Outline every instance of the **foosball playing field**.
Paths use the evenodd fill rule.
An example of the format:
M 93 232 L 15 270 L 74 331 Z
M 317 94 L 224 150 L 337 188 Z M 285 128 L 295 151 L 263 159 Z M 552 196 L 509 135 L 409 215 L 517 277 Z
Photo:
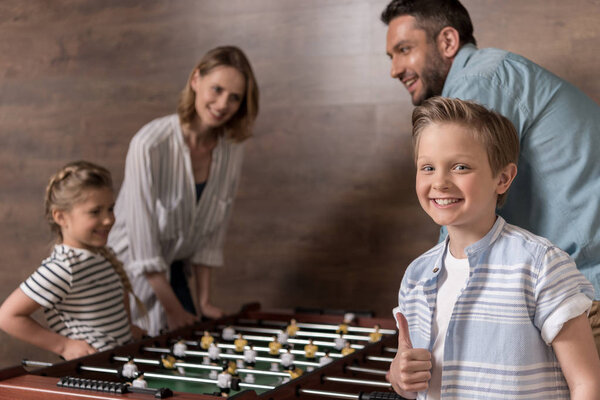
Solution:
M 385 374 L 395 353 L 397 341 L 394 321 L 390 319 L 379 319 L 350 314 L 263 312 L 255 305 L 246 308 L 238 314 L 219 320 L 200 323 L 194 326 L 79 359 L 52 365 L 24 360 L 24 365 L 0 371 L 0 399 L 68 399 L 72 398 L 103 399 L 124 398 L 139 399 L 162 398 L 189 399 L 214 399 L 226 397 L 233 399 L 319 399 L 330 398 L 367 400 L 382 399 L 400 399 L 385 380 Z

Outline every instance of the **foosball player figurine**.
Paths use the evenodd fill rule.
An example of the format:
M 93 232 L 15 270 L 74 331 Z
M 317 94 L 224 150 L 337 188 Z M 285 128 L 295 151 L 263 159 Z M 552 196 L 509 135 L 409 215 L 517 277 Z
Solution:
M 278 340 L 277 335 L 273 336 L 273 340 L 270 342 L 268 346 L 269 350 L 269 355 L 277 357 L 279 357 L 281 347 L 282 347 L 281 343 Z M 279 369 L 279 363 L 275 362 L 271 362 L 271 370 L 274 371 L 278 371 Z
M 230 375 L 235 378 L 239 377 L 239 374 L 238 374 L 236 362 L 233 360 L 229 360 L 226 365 L 227 365 L 227 370 Z
M 137 365 L 133 362 L 133 357 L 129 356 L 128 359 L 127 363 L 124 364 L 121 370 L 121 375 L 128 380 L 133 380 L 138 374 L 138 369 Z
M 318 350 L 318 346 L 313 343 L 313 339 L 309 337 L 308 343 L 304 347 L 305 356 L 308 361 L 315 361 L 316 357 L 316 354 Z
M 330 357 L 330 353 L 329 350 L 325 350 L 324 355 L 319 360 L 319 364 L 321 367 L 327 364 L 332 362 L 334 360 Z
M 341 350 L 341 354 L 344 356 L 346 356 L 355 352 L 355 349 L 351 347 L 351 345 L 350 341 L 347 341 L 345 344 L 344 348 Z
M 142 372 L 141 374 L 139 374 L 137 378 L 132 381 L 132 386 L 138 388 L 144 388 L 144 389 L 148 388 L 148 385 L 144 378 L 144 376 Z
M 216 341 L 213 341 L 210 345 L 208 349 L 208 354 L 210 362 L 210 364 L 215 365 L 217 365 L 219 361 L 221 351 Z
M 210 344 L 214 342 L 214 338 L 210 333 L 208 330 L 205 330 L 203 335 L 200 341 L 200 348 L 206 351 L 209 348 Z
M 338 327 L 338 328 L 335 333 L 345 334 L 349 333 L 348 332 L 348 328 L 354 319 L 354 314 L 350 313 L 346 313 L 344 316 L 343 321 Z
M 334 348 L 339 351 L 341 351 L 345 346 L 347 341 L 344 338 L 342 333 L 341 332 L 338 338 L 337 336 L 334 340 Z
M 218 374 L 217 379 L 217 385 L 219 389 L 219 395 L 223 397 L 228 397 L 231 388 L 232 376 L 229 374 L 227 366 L 223 366 L 222 372 Z
M 186 356 L 187 346 L 185 342 L 182 338 L 179 338 L 178 340 L 173 346 L 172 352 L 174 356 L 181 359 L 185 357 Z
M 248 343 L 248 342 L 245 338 L 244 340 L 242 333 L 239 333 L 237 337 L 234 342 L 235 350 L 234 348 L 235 353 L 239 354 L 243 354 L 245 347 Z
M 293 337 L 296 336 L 297 333 L 300 328 L 298 327 L 296 319 L 291 318 L 290 323 L 286 328 L 286 332 L 289 337 Z
M 282 331 L 278 333 L 278 341 L 283 345 L 287 345 L 288 343 L 288 335 L 286 331 Z
M 250 369 L 254 368 L 256 364 L 256 359 L 257 353 L 254 349 L 252 344 L 249 344 L 247 348 L 244 351 L 244 362 L 246 367 Z
M 168 354 L 161 354 L 160 358 L 161 364 L 162 367 L 166 369 L 172 370 L 176 369 L 175 364 L 177 361 L 172 355 Z
M 286 350 L 283 354 L 282 352 L 280 357 L 281 361 L 281 364 L 284 370 L 292 370 L 295 368 L 294 363 L 294 356 L 291 352 L 291 348 L 289 345 L 287 348 L 286 346 Z
M 233 327 L 229 325 L 227 325 L 223 330 L 221 336 L 222 341 L 226 342 L 227 343 L 232 343 L 235 339 L 236 333 Z
M 376 324 L 373 329 L 375 329 L 369 335 L 369 343 L 375 343 L 380 341 L 382 337 L 382 333 L 380 331 L 380 325 L 378 324 Z

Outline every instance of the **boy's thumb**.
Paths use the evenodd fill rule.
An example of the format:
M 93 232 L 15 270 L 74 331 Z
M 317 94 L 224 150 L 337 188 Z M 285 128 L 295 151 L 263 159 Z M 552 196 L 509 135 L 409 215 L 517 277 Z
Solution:
M 411 349 L 413 348 L 410 336 L 409 330 L 408 323 L 405 317 L 402 313 L 398 312 L 396 315 L 396 319 L 398 324 L 398 348 L 402 347 L 404 349 Z

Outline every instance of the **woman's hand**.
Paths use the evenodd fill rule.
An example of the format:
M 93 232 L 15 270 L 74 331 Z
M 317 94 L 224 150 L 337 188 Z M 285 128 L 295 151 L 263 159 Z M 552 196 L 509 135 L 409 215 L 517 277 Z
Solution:
M 62 351 L 60 351 L 60 355 L 66 360 L 70 360 L 85 356 L 96 353 L 98 351 L 90 345 L 84 340 L 77 340 L 65 338 L 65 340 Z
M 224 314 L 223 310 L 209 303 L 205 303 L 207 304 L 201 304 L 200 307 L 200 314 L 204 317 L 211 319 L 217 319 L 221 318 L 225 315 Z
M 391 383 L 394 390 L 399 394 L 408 398 L 416 398 L 416 392 L 427 390 L 429 381 L 431 377 L 431 371 L 432 366 L 431 357 L 431 353 L 425 349 L 417 348 L 413 348 L 406 319 L 401 313 L 397 313 L 396 315 L 399 326 L 398 341 L 398 351 L 391 364 L 386 379 Z
M 167 324 L 170 331 L 183 327 L 191 325 L 198 322 L 199 318 L 195 315 L 188 312 L 183 309 L 183 307 L 180 307 L 180 310 L 176 312 L 167 312 Z

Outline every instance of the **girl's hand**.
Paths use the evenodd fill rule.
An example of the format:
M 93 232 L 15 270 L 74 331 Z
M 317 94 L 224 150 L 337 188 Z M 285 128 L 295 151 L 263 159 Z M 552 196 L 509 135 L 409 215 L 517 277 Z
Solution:
M 147 336 L 147 331 L 133 324 L 130 324 L 130 328 L 132 336 L 135 341 L 140 340 L 145 336 Z
M 398 342 L 398 351 L 390 366 L 390 369 L 386 377 L 396 392 L 401 395 L 408 398 L 416 398 L 416 392 L 427 390 L 429 381 L 431 377 L 431 371 L 432 366 L 431 357 L 431 353 L 425 349 L 417 348 L 413 348 L 406 319 L 401 313 L 397 313 L 396 317 L 399 325 Z
M 90 345 L 84 340 L 78 340 L 70 339 L 66 338 L 63 349 L 59 354 L 66 360 L 70 360 L 81 357 L 96 353 L 98 351 Z

